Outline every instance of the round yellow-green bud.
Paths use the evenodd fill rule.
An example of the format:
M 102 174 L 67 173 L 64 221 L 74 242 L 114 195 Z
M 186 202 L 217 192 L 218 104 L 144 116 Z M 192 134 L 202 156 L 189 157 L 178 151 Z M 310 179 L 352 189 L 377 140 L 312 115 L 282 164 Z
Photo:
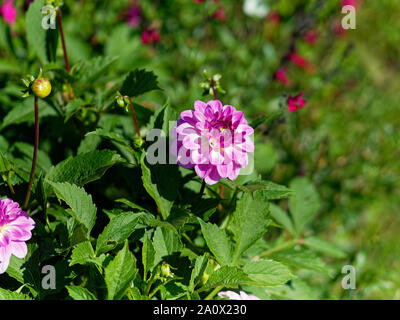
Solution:
M 50 81 L 46 78 L 38 78 L 33 82 L 32 89 L 33 92 L 37 97 L 42 98 L 42 99 L 46 97 L 51 93 L 51 89 L 52 89 Z

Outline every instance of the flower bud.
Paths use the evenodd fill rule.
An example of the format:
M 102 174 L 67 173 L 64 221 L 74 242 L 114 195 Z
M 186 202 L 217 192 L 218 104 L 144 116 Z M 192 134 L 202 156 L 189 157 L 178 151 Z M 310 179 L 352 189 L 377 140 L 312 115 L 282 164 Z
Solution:
M 38 97 L 43 99 L 44 98 L 48 96 L 51 92 L 52 86 L 51 88 L 51 84 L 49 80 L 45 78 L 38 78 L 33 82 L 32 89 L 33 93 Z
M 165 263 L 163 265 L 162 263 L 161 270 L 161 274 L 163 277 L 172 278 L 174 277 L 174 275 L 171 270 L 171 266 L 169 264 Z

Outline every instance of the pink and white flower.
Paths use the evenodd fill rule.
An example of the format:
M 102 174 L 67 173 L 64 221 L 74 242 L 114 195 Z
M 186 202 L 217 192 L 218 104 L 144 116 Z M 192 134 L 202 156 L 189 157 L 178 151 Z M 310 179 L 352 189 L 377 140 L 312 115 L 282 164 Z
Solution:
M 14 4 L 14 0 L 6 0 L 2 6 L 0 8 L 1 15 L 2 15 L 6 23 L 10 25 L 11 26 L 15 23 L 17 16 L 17 10 Z
M 245 292 L 244 291 L 240 291 L 239 294 L 233 291 L 226 291 L 224 292 L 219 292 L 218 295 L 219 297 L 224 298 L 228 298 L 231 300 L 259 300 L 261 299 L 253 295 L 249 295 Z
M 218 100 L 213 100 L 206 102 L 197 100 L 194 104 L 194 110 L 187 110 L 182 112 L 176 126 L 172 131 L 172 136 L 175 140 L 171 147 L 171 153 L 177 157 L 177 161 L 179 165 L 185 168 L 194 168 L 197 175 L 210 185 L 217 183 L 222 178 L 227 178 L 234 181 L 238 176 L 241 168 L 247 167 L 248 163 L 248 152 L 254 152 L 254 144 L 251 137 L 254 131 L 249 125 L 242 112 L 229 105 L 224 105 Z
M 28 241 L 32 236 L 31 231 L 35 226 L 34 220 L 29 217 L 29 215 L 20 208 L 18 203 L 10 199 L 0 199 L 0 274 L 4 273 L 8 268 L 11 255 L 13 255 L 19 258 L 24 258 L 27 254 L 27 247 L 25 241 Z

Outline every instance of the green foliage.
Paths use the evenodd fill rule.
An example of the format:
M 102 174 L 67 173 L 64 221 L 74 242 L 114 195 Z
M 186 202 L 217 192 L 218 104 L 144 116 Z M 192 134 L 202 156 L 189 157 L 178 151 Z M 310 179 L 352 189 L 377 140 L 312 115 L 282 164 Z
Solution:
M 399 298 L 398 235 L 400 228 L 398 179 L 400 172 L 398 153 L 400 146 L 398 107 L 400 85 L 396 60 L 400 53 L 396 0 L 363 3 L 357 9 L 357 19 L 364 27 L 340 33 L 336 26 L 339 16 L 337 0 L 315 1 L 266 0 L 270 11 L 280 16 L 279 23 L 268 17 L 259 19 L 244 10 L 245 1 L 222 1 L 221 8 L 227 16 L 226 22 L 212 16 L 220 5 L 212 2 L 140 0 L 141 24 L 134 28 L 125 22 L 131 1 L 65 1 L 60 8 L 71 71 L 66 70 L 60 28 L 45 30 L 42 26 L 44 0 L 34 0 L 25 13 L 19 0 L 17 21 L 11 26 L 0 20 L 0 197 L 13 199 L 22 206 L 28 185 L 34 152 L 34 97 L 22 98 L 23 80 L 40 72 L 51 81 L 52 94 L 38 101 L 40 126 L 36 168 L 30 199 L 24 209 L 36 222 L 25 258 L 11 257 L 7 272 L 0 276 L 0 300 L 87 300 L 214 299 L 219 291 L 240 290 L 263 299 L 393 299 Z M 243 112 L 254 133 L 255 151 L 248 161 L 255 166 L 253 173 L 240 175 L 235 181 L 223 179 L 202 189 L 202 181 L 193 169 L 185 169 L 170 161 L 171 126 L 183 110 L 192 110 L 195 100 L 208 101 L 215 98 Z M 357 290 L 342 290 L 342 267 L 349 264 L 357 269 Z M 53 265 L 57 273 L 55 289 L 45 290 L 42 286 L 43 275 L 41 267 Z M 287 98 L 304 91 L 305 106 L 295 112 L 287 112 Z M 151 44 L 142 43 L 140 35 L 144 27 L 156 27 L 161 41 Z M 276 79 L 276 71 L 283 67 L 290 81 L 285 85 Z M 305 67 L 294 63 L 289 54 L 295 52 L 306 60 Z M 115 100 L 123 95 L 132 99 L 133 116 L 129 99 L 125 96 L 122 107 Z M 311 30 L 318 35 L 312 44 L 306 36 Z M 154 128 L 163 131 L 161 138 L 152 138 Z M 148 154 L 154 154 L 161 161 L 154 163 Z M 162 152 L 154 150 L 156 144 L 163 145 Z M 137 135 L 135 117 L 142 137 Z

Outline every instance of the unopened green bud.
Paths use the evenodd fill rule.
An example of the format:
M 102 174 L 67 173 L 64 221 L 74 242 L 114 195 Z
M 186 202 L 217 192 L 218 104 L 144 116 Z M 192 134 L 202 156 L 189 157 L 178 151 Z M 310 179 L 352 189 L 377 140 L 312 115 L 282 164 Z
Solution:
M 33 82 L 32 89 L 33 93 L 38 97 L 43 99 L 44 98 L 48 96 L 51 92 L 52 89 L 50 81 L 46 78 L 38 78 Z

